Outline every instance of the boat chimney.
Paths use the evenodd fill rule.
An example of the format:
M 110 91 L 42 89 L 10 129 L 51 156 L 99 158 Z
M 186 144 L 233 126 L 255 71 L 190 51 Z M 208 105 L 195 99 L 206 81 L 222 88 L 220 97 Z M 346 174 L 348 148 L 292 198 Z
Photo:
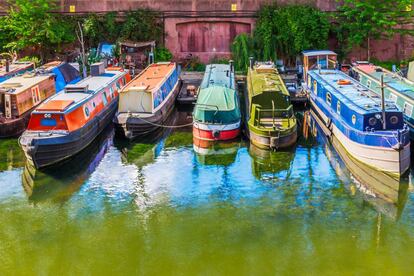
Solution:
M 254 57 L 250 56 L 252 57 L 249 57 L 249 65 L 250 69 L 253 69 L 254 63 Z
M 230 67 L 230 72 L 232 72 L 233 74 L 234 70 L 234 61 L 232 60 L 229 61 Z
M 7 73 L 10 72 L 10 63 L 8 59 L 6 59 L 5 68 L 5 69 Z
M 149 54 L 149 64 L 153 64 L 155 59 L 154 54 L 154 53 L 152 50 Z
M 91 76 L 97 76 L 101 75 L 105 73 L 105 66 L 104 62 L 98 62 L 100 63 L 95 63 L 90 66 L 90 72 Z

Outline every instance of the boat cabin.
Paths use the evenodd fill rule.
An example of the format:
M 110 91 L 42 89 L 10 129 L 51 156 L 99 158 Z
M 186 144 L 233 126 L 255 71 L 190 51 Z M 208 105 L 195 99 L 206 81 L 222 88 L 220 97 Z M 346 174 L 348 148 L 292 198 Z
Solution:
M 120 92 L 119 113 L 125 112 L 138 113 L 147 113 L 151 114 L 157 112 L 171 95 L 174 91 L 179 82 L 180 70 L 176 63 L 168 62 L 161 62 L 159 63 L 151 64 L 136 77 Z
M 283 117 L 287 118 L 293 115 L 293 109 L 291 108 L 290 95 L 282 79 L 273 63 L 259 63 L 249 70 L 248 79 L 249 94 L 250 110 L 262 113 L 260 117 Z
M 321 69 L 333 69 L 331 70 L 337 69 L 337 55 L 335 52 L 327 50 L 313 50 L 309 51 L 304 51 L 303 54 L 303 61 L 304 79 L 305 81 L 307 79 L 307 75 L 309 71 Z
M 114 67 L 105 69 L 103 63 L 99 63 L 91 66 L 91 76 L 88 77 L 75 84 L 67 85 L 63 91 L 50 98 L 34 110 L 30 119 L 28 130 L 35 131 L 61 130 L 70 132 L 81 128 L 110 105 L 116 103 L 119 91 L 130 79 L 129 75 L 120 68 Z
M 40 103 L 54 94 L 55 94 L 55 83 L 53 75 L 31 74 L 26 74 L 11 78 L 1 83 L 0 84 L 0 118 L 7 119 L 16 119 L 32 109 Z

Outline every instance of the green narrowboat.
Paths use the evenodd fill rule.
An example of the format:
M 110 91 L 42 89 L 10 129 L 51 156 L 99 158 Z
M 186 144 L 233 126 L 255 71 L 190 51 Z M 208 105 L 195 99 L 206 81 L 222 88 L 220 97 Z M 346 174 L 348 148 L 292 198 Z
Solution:
M 290 95 L 282 79 L 273 63 L 261 63 L 251 64 L 249 69 L 247 78 L 248 96 L 248 133 L 250 141 L 259 148 L 276 150 L 292 146 L 296 143 L 297 137 L 297 121 L 294 114 L 292 105 L 290 101 Z

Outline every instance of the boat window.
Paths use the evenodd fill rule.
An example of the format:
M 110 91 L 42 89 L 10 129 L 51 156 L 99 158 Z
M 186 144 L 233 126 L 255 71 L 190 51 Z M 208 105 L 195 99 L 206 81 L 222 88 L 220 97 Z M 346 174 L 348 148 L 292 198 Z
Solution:
M 367 80 L 367 87 L 370 88 L 371 86 L 371 80 Z
M 310 89 L 312 82 L 311 83 L 311 78 L 309 75 L 308 78 L 308 86 Z
M 96 103 L 94 102 L 92 104 L 94 109 L 95 107 L 96 109 Z
M 391 93 L 390 93 L 389 97 L 390 98 L 388 99 L 394 103 L 398 102 L 397 101 L 397 96 L 395 94 Z
M 413 110 L 413 106 L 411 104 L 405 103 L 404 106 L 404 114 L 410 117 L 411 117 Z
M 352 122 L 355 126 L 356 122 L 356 115 L 352 115 Z
M 319 56 L 318 61 L 318 65 L 319 65 L 321 69 L 327 69 L 328 66 L 327 61 L 327 56 Z
M 85 110 L 85 114 L 87 118 L 90 116 L 90 112 L 88 108 L 89 107 L 85 107 L 84 112 Z
M 116 86 L 119 91 L 121 88 L 121 84 L 118 82 L 116 82 Z
M 104 106 L 106 106 L 108 102 L 107 97 L 107 96 L 106 92 L 103 92 L 102 98 Z
M 340 114 L 341 112 L 341 104 L 339 100 L 337 103 L 337 113 Z
M 330 105 L 331 105 L 332 99 L 331 94 L 328 92 L 326 95 L 326 102 Z
M 318 93 L 318 89 L 316 79 L 314 82 L 314 93 L 317 94 Z

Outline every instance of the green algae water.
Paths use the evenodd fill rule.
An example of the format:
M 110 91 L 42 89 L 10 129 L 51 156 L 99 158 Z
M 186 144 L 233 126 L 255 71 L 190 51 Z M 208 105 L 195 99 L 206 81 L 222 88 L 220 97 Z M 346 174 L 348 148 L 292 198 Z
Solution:
M 150 141 L 130 143 L 114 138 L 113 130 L 109 129 L 81 154 L 61 166 L 38 172 L 27 164 L 16 140 L 0 140 L 0 275 L 233 275 L 304 274 L 308 275 L 367 274 L 405 275 L 414 273 L 414 198 L 410 177 L 400 182 L 387 179 L 363 183 L 359 166 L 351 167 L 317 129 L 310 130 L 316 137 L 301 138 L 293 150 L 281 152 L 269 152 L 258 149 L 243 141 L 221 144 L 205 148 L 194 145 L 191 130 L 177 130 Z

